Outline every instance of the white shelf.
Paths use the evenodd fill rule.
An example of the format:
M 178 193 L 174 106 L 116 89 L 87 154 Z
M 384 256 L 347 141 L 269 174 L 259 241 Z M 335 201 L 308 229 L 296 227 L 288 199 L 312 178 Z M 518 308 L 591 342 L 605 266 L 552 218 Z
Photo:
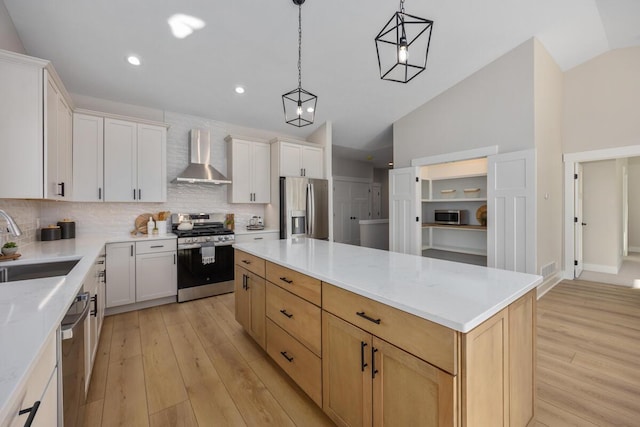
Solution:
M 479 198 L 452 198 L 446 199 L 448 198 L 434 199 L 423 199 L 420 201 L 425 202 L 476 202 L 474 201 L 482 202 L 486 202 L 488 198 L 481 198 L 477 197 Z
M 437 177 L 429 179 L 423 179 L 426 181 L 430 181 L 453 180 L 463 178 L 465 178 L 486 177 L 488 173 L 477 173 L 473 174 L 465 174 L 452 176 L 442 177 Z
M 469 248 L 464 248 L 442 245 L 432 245 L 429 249 L 433 249 L 451 252 L 476 255 L 487 256 L 487 250 L 481 251 L 483 250 L 476 250 Z
M 457 225 L 435 224 L 422 224 L 422 228 L 444 229 L 448 230 L 465 231 L 472 231 L 485 232 L 487 231 L 486 226 L 474 225 Z

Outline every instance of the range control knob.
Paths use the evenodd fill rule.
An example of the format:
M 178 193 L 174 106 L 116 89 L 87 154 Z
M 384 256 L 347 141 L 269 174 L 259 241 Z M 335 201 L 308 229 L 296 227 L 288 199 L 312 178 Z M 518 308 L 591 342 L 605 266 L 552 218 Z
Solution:
M 205 237 L 205 241 L 207 242 L 211 241 L 211 237 L 210 236 L 206 236 L 208 237 Z

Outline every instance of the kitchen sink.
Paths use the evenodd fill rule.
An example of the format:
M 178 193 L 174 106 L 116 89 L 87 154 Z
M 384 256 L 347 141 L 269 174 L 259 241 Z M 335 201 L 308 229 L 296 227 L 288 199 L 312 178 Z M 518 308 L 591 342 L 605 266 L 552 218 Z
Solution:
M 67 275 L 80 260 L 72 260 L 68 261 L 51 262 L 32 264 L 27 264 L 8 266 L 4 266 L 0 265 L 0 282 L 8 282 L 33 279 Z

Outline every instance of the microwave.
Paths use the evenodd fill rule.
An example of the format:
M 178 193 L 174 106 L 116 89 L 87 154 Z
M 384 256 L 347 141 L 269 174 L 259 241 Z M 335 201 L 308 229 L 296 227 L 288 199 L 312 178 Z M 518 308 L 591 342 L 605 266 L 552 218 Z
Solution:
M 434 222 L 438 224 L 461 225 L 468 225 L 468 210 L 434 210 Z

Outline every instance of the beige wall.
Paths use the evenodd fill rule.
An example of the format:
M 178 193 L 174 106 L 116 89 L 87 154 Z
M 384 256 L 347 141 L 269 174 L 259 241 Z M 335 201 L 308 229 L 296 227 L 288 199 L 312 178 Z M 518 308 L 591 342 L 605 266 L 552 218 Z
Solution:
M 374 170 L 372 162 L 359 161 L 338 156 L 334 152 L 332 162 L 332 166 L 333 176 L 340 177 L 352 177 L 362 179 L 366 179 L 373 183 L 373 174 Z
M 608 272 L 617 271 L 621 259 L 622 245 L 622 196 L 621 161 L 613 160 L 589 162 L 583 163 L 583 221 L 588 224 L 583 228 L 583 264 L 585 270 Z
M 535 124 L 534 130 L 537 161 L 536 186 L 537 232 L 537 273 L 544 266 L 552 262 L 556 263 L 555 271 L 561 268 L 563 248 L 561 236 L 563 229 L 562 223 L 563 203 L 562 124 L 563 73 L 550 55 L 539 42 L 534 41 L 534 102 Z
M 498 145 L 500 152 L 506 152 L 534 148 L 533 58 L 534 41 L 531 39 L 496 60 L 438 96 L 394 123 L 394 162 L 396 168 L 409 166 L 411 159 L 489 146 Z
M 17 33 L 13 23 L 7 10 L 4 1 L 0 0 L 0 49 L 2 49 L 24 54 L 26 53 L 23 45 Z
M 563 147 L 565 153 L 577 152 L 634 145 L 640 145 L 640 46 L 610 51 L 570 70 L 565 73 L 565 87 Z

